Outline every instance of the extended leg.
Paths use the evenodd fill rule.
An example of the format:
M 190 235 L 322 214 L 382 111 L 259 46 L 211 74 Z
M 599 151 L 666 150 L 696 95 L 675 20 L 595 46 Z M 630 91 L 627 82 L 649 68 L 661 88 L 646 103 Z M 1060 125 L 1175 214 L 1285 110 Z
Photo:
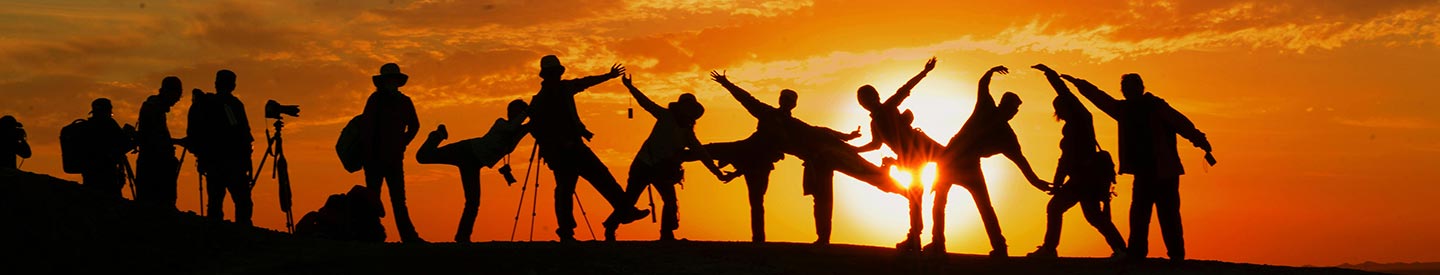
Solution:
M 1102 201 L 1086 201 L 1081 203 L 1082 210 L 1088 223 L 1092 225 L 1104 238 L 1107 244 L 1112 248 L 1112 252 L 1117 254 L 1125 252 L 1125 241 L 1112 221 L 1110 213 L 1102 209 Z

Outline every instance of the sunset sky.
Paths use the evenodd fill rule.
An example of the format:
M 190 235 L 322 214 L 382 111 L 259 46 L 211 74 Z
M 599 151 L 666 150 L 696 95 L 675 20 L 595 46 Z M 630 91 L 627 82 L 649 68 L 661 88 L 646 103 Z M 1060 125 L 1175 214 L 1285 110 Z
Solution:
M 1179 152 L 1188 173 L 1180 179 L 1189 258 L 1288 265 L 1330 265 L 1361 262 L 1440 261 L 1440 103 L 1436 66 L 1440 64 L 1440 1 L 1242 1 L 1238 0 L 1102 1 L 781 1 L 403 1 L 135 1 L 3 0 L 0 4 L 0 110 L 25 124 L 36 154 L 21 169 L 78 181 L 81 177 L 62 173 L 58 136 L 60 126 L 86 115 L 92 98 L 114 99 L 117 121 L 134 124 L 141 101 L 155 92 L 164 76 L 179 76 L 186 87 L 212 91 L 215 71 L 233 69 L 257 140 L 274 121 L 261 119 L 266 99 L 301 105 L 301 117 L 287 118 L 286 143 L 294 188 L 296 218 L 321 206 L 327 196 L 363 183 L 363 175 L 344 172 L 332 148 L 342 125 L 362 109 L 380 65 L 395 61 L 411 78 L 403 90 L 417 104 L 423 135 L 444 122 L 453 141 L 482 135 L 511 99 L 528 99 L 539 89 L 538 59 L 547 54 L 558 55 L 572 77 L 604 73 L 613 62 L 626 64 L 638 87 L 663 104 L 686 92 L 696 94 L 708 110 L 695 129 L 703 142 L 734 141 L 752 133 L 756 122 L 705 73 L 725 69 L 735 82 L 772 105 L 783 88 L 800 93 L 796 118 L 848 132 L 869 122 L 854 98 L 857 86 L 873 84 L 887 97 L 934 55 L 939 64 L 903 107 L 918 113 L 917 125 L 942 143 L 957 131 L 973 105 L 976 81 L 990 66 L 1007 65 L 1013 73 L 996 77 L 992 90 L 1017 92 L 1025 102 L 1012 124 L 1037 172 L 1048 181 L 1054 171 L 1061 125 L 1052 116 L 1053 91 L 1031 64 L 1044 63 L 1063 73 L 1090 80 L 1118 97 L 1120 74 L 1141 73 L 1149 89 L 1187 115 L 1212 141 L 1219 166 L 1204 168 L 1203 152 L 1182 141 Z M 692 162 L 680 198 L 682 239 L 749 241 L 744 179 L 722 184 Z M 596 134 L 591 145 L 620 181 L 654 120 L 639 110 L 633 120 L 624 115 L 631 99 L 617 79 L 577 95 L 581 117 Z M 842 175 L 837 178 L 834 242 L 890 246 L 904 237 L 904 201 Z M 463 200 L 455 167 L 417 164 L 412 158 L 420 139 L 410 145 L 405 165 L 410 212 L 422 238 L 446 242 L 453 236 Z M 1024 255 L 1042 242 L 1046 195 L 1030 187 L 1007 160 L 991 157 L 984 164 L 1011 255 Z M 807 242 L 814 240 L 810 197 L 800 195 L 800 160 L 791 156 L 777 165 L 767 197 L 770 241 Z M 490 169 L 483 170 L 481 210 L 473 241 L 508 240 L 521 190 Z M 982 254 L 990 249 L 968 194 L 955 189 L 949 208 L 949 251 Z M 1107 257 L 1108 247 L 1075 209 L 1068 215 L 1059 252 L 1063 256 Z M 265 177 L 254 190 L 256 226 L 284 230 L 275 181 Z M 551 190 L 555 181 L 548 170 L 539 177 L 540 197 L 534 240 L 554 240 Z M 178 208 L 193 211 L 200 208 L 192 155 L 180 175 Z M 596 231 L 610 209 L 588 184 L 577 189 Z M 1122 233 L 1127 234 L 1131 176 L 1121 176 L 1113 217 Z M 658 226 L 645 220 L 620 228 L 620 239 L 655 240 Z M 1115 121 L 1097 115 L 1096 126 L 1102 147 L 1116 149 Z M 189 92 L 169 115 L 172 134 L 183 137 Z M 526 138 L 511 158 L 517 177 L 524 173 L 533 140 Z M 1152 223 L 1151 256 L 1164 255 L 1157 224 Z M 392 241 L 397 240 L 392 219 L 383 220 Z M 528 240 L 528 225 L 521 224 L 516 240 Z M 590 238 L 582 222 L 576 237 Z M 863 155 L 878 163 L 884 152 Z M 256 141 L 257 161 L 266 144 Z

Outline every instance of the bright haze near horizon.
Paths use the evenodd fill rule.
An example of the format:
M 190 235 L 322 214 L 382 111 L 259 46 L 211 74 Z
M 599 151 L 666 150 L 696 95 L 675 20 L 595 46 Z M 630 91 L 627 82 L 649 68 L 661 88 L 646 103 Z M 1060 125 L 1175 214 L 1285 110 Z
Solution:
M 185 87 L 212 91 L 215 71 L 232 69 L 258 141 L 273 121 L 262 118 L 265 99 L 302 106 L 301 117 L 286 118 L 286 144 L 294 189 L 296 217 L 320 207 L 327 196 L 363 183 L 363 175 L 344 172 L 332 148 L 343 123 L 360 112 L 380 65 L 395 61 L 411 79 L 402 90 L 416 102 L 422 126 L 419 139 L 444 122 L 453 141 L 482 135 L 511 99 L 529 99 L 538 88 L 538 59 L 547 54 L 559 55 L 571 78 L 602 73 L 613 63 L 625 63 L 640 89 L 664 104 L 687 92 L 696 94 L 708 111 L 695 128 L 702 142 L 736 141 L 752 133 L 756 123 L 723 89 L 708 80 L 707 71 L 720 69 L 763 101 L 774 104 L 781 88 L 800 92 L 796 118 L 847 132 L 865 125 L 859 144 L 868 141 L 868 117 L 855 101 L 855 88 L 872 83 L 887 97 L 934 55 L 940 63 L 903 107 L 917 112 L 917 125 L 942 143 L 958 130 L 973 105 L 976 81 L 987 68 L 1005 64 L 1013 73 L 995 77 L 993 92 L 1016 91 L 1025 102 L 1012 123 L 1036 172 L 1049 181 L 1054 170 L 1061 124 L 1052 117 L 1052 90 L 1032 65 L 1039 63 L 1093 82 L 1117 97 L 1122 73 L 1140 73 L 1151 91 L 1188 116 L 1213 142 L 1219 166 L 1206 168 L 1200 151 L 1182 140 L 1178 150 L 1188 173 L 1180 179 L 1189 258 L 1287 265 L 1330 265 L 1363 262 L 1440 261 L 1439 204 L 1440 115 L 1433 83 L 1440 58 L 1440 4 L 1435 1 L 1069 1 L 933 1 L 226 1 L 2 1 L 0 14 L 0 113 L 16 116 L 26 126 L 35 154 L 22 169 L 78 181 L 80 176 L 61 173 L 59 126 L 85 116 L 92 98 L 112 98 L 118 121 L 134 124 L 140 104 L 169 75 L 181 77 Z M 744 179 L 722 184 L 692 162 L 680 197 L 682 225 L 676 235 L 694 240 L 749 240 Z M 621 183 L 653 120 L 641 110 L 628 120 L 629 96 L 617 79 L 594 87 L 577 97 L 580 116 L 596 135 L 591 145 Z M 906 226 L 903 200 L 837 174 L 834 242 L 886 246 L 901 240 Z M 1041 243 L 1047 195 L 1030 187 L 1007 160 L 991 157 L 983 164 L 1012 256 L 1025 254 Z M 446 242 L 453 236 L 463 200 L 455 167 L 418 164 L 408 157 L 405 164 L 410 212 L 422 238 Z M 800 195 L 800 161 L 791 156 L 778 164 L 766 199 L 770 241 L 808 242 L 814 239 L 810 197 Z M 509 240 L 520 190 L 489 169 L 483 171 L 481 209 L 473 241 Z M 949 251 L 977 254 L 990 250 L 968 194 L 955 188 L 949 208 Z M 1060 255 L 1102 257 L 1110 251 L 1076 209 L 1067 214 Z M 272 229 L 285 228 L 268 169 L 255 190 L 255 225 Z M 547 170 L 542 176 L 534 240 L 553 240 L 552 177 Z M 199 208 L 191 156 L 180 175 L 178 208 L 193 211 Z M 1130 176 L 1121 176 L 1112 216 L 1123 235 L 1129 232 Z M 581 182 L 578 192 L 595 226 L 611 211 L 591 186 Z M 1116 150 L 1116 124 L 1088 103 L 1102 146 Z M 643 221 L 620 228 L 621 240 L 657 239 L 658 225 Z M 172 134 L 183 137 L 189 93 L 169 115 Z M 527 137 L 510 159 L 518 177 L 525 172 L 532 141 Z M 1152 224 L 1151 256 L 1164 255 L 1157 222 Z M 526 201 L 517 240 L 527 240 L 530 207 Z M 875 163 L 888 152 L 864 154 Z M 582 222 L 576 237 L 590 238 Z M 394 241 L 393 220 L 383 220 Z M 257 161 L 266 144 L 255 143 Z

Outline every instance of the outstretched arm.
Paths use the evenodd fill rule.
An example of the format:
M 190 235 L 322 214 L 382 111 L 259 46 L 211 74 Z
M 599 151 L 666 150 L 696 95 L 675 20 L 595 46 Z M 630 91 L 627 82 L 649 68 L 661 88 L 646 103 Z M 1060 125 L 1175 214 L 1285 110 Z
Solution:
M 578 93 L 582 92 L 590 87 L 597 85 L 609 80 L 620 76 L 625 73 L 625 67 L 619 63 L 612 65 L 612 66 L 609 72 L 605 74 L 583 77 L 575 79 L 567 80 L 567 85 L 571 85 L 572 89 L 569 91 L 573 93 Z
M 821 131 L 828 135 L 832 136 L 839 139 L 843 141 L 848 141 L 860 137 L 859 128 L 854 131 L 847 133 L 841 132 L 827 127 L 819 126 L 812 126 L 816 131 Z
M 979 106 L 996 107 L 996 102 L 990 92 L 989 88 L 992 76 L 996 73 L 1004 74 L 1008 74 L 1008 68 L 1001 66 L 996 66 L 987 71 L 980 80 L 977 90 L 977 98 L 976 102 L 977 110 Z
M 880 148 L 884 141 L 883 137 L 878 129 L 872 124 L 872 130 L 871 141 L 863 145 L 856 147 L 857 152 L 868 152 L 876 150 Z
M 1120 115 L 1118 109 L 1119 101 L 1114 98 L 1091 83 L 1083 79 L 1076 78 L 1069 75 L 1061 75 L 1061 77 L 1075 85 L 1079 93 L 1094 104 L 1097 108 L 1114 118 Z
M 1074 95 L 1056 71 L 1043 64 L 1038 64 L 1031 67 L 1043 72 L 1049 83 L 1059 96 L 1063 96 L 1076 97 Z
M 777 109 L 760 101 L 747 91 L 732 83 L 723 72 L 711 71 L 712 79 L 728 90 L 733 97 L 753 116 L 757 118 L 767 115 Z
M 622 77 L 622 82 L 628 89 L 631 95 L 635 98 L 637 103 L 645 110 L 653 115 L 654 115 L 665 110 L 664 108 L 649 98 L 633 85 L 633 78 L 627 74 Z
M 910 79 L 907 83 L 897 90 L 895 94 L 888 98 L 884 103 L 884 105 L 890 108 L 897 108 L 911 94 L 912 90 L 928 73 L 934 69 L 936 62 L 936 58 L 932 57 L 925 65 L 923 70 L 918 74 Z
M 727 177 L 725 173 L 723 173 L 715 163 L 711 156 L 694 134 L 693 135 L 693 129 L 687 138 L 687 146 L 690 150 L 707 169 L 709 171 L 719 179 L 724 182 L 728 182 L 735 177 Z
M 1026 159 L 1020 151 L 1017 145 L 1014 150 L 1006 150 L 1003 154 L 1013 162 L 1020 170 L 1030 184 L 1041 191 L 1050 192 L 1050 183 L 1045 182 L 1038 177 Z
M 1203 150 L 1208 153 L 1212 150 L 1211 146 L 1205 134 L 1198 129 L 1188 118 L 1167 104 L 1163 104 L 1160 114 L 1174 130 L 1175 129 L 1180 136 L 1191 141 L 1194 146 Z

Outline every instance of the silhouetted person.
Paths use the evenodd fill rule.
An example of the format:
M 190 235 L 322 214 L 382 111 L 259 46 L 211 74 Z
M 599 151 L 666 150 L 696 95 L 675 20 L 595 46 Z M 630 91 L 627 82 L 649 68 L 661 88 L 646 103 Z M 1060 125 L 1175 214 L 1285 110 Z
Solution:
M 416 161 L 423 164 L 446 164 L 458 167 L 465 201 L 459 225 L 454 240 L 458 243 L 469 243 L 480 203 L 480 169 L 493 167 L 501 159 L 512 152 L 521 140 L 528 132 L 527 126 L 523 124 L 528 115 L 526 111 L 529 107 L 524 101 L 516 99 L 507 105 L 507 118 L 497 118 L 486 134 L 480 137 L 455 142 L 442 146 L 438 144 L 448 138 L 448 132 L 443 124 L 438 126 L 437 130 L 431 132 L 416 153 Z
M 410 243 L 414 242 L 425 243 L 423 239 L 419 237 L 410 219 L 406 201 L 403 165 L 404 153 L 408 145 L 418 133 L 420 125 L 414 105 L 410 98 L 397 89 L 407 84 L 408 76 L 402 73 L 398 65 L 394 63 L 388 63 L 381 66 L 379 75 L 372 76 L 372 81 L 377 90 L 368 97 L 363 113 L 371 124 L 369 132 L 362 135 L 370 151 L 364 163 L 366 185 L 378 198 L 380 188 L 387 183 L 390 199 L 398 233 L 402 242 Z
M 555 55 L 547 55 L 540 60 L 541 89 L 531 100 L 531 133 L 539 147 L 539 153 L 554 174 L 556 185 L 554 193 L 555 207 L 558 225 L 556 231 L 557 236 L 561 242 L 574 242 L 574 229 L 577 225 L 573 216 L 573 197 L 578 178 L 583 177 L 604 197 L 614 210 L 604 222 L 626 224 L 645 217 L 650 211 L 635 208 L 633 201 L 626 200 L 624 191 L 606 167 L 582 139 L 588 140 L 594 136 L 579 119 L 575 104 L 575 95 L 590 87 L 620 76 L 624 71 L 624 67 L 616 63 L 607 74 L 571 79 L 562 79 L 565 69 Z
M 163 79 L 158 94 L 148 97 L 141 106 L 137 123 L 139 152 L 135 167 L 137 201 L 150 204 L 174 208 L 177 197 L 177 182 L 180 165 L 175 153 L 175 146 L 180 141 L 171 137 L 167 122 L 167 115 L 171 109 L 180 99 L 183 93 L 182 83 L 178 77 L 171 76 Z
M 725 87 L 736 100 L 753 116 L 762 124 L 780 125 L 783 130 L 779 144 L 781 151 L 795 156 L 804 161 L 804 169 L 802 177 L 802 186 L 805 195 L 811 195 L 815 197 L 814 216 L 816 221 L 817 239 L 814 244 L 828 244 L 830 240 L 831 226 L 831 216 L 833 212 L 833 180 L 834 172 L 838 171 L 876 187 L 885 192 L 900 194 L 904 191 L 886 171 L 864 160 L 852 146 L 844 141 L 858 137 L 858 132 L 848 134 L 823 127 L 813 126 L 792 117 L 791 112 L 796 105 L 797 94 L 790 90 L 782 90 L 780 101 L 781 107 L 777 108 L 761 102 L 748 92 L 729 81 L 723 73 L 711 71 L 713 80 Z
M 1021 101 L 1015 93 L 1005 92 L 998 106 L 990 93 L 989 86 L 994 73 L 1008 74 L 1008 69 L 1003 66 L 996 66 L 987 71 L 978 84 L 976 105 L 958 133 L 948 142 L 938 167 L 938 180 L 934 187 L 935 194 L 933 214 L 932 243 L 925 246 L 926 252 L 945 253 L 945 207 L 948 201 L 948 193 L 953 183 L 967 189 L 975 202 L 992 247 L 990 257 L 1008 257 L 1008 249 L 988 193 L 988 188 L 980 164 L 982 158 L 1002 154 L 1015 163 L 1030 184 L 1043 191 L 1048 191 L 1049 184 L 1038 178 L 1023 155 L 1017 137 L 1007 122 L 1016 115 Z M 922 218 L 912 212 L 912 219 Z
M 898 157 L 899 165 L 907 169 L 916 185 L 911 187 L 907 196 L 912 216 L 920 216 L 923 188 L 916 188 L 920 183 L 919 174 L 924 165 L 937 157 L 945 149 L 940 144 L 911 126 L 912 116 L 909 121 L 903 117 L 898 108 L 910 94 L 912 89 L 934 68 L 936 60 L 932 58 L 925 65 L 922 71 L 911 79 L 883 102 L 880 101 L 878 92 L 872 85 L 865 85 L 857 90 L 857 99 L 862 107 L 869 111 L 872 119 L 870 125 L 872 133 L 870 142 L 856 148 L 861 152 L 877 150 L 883 145 L 888 146 Z M 923 226 L 923 219 L 911 219 L 911 226 L 906 239 L 900 246 L 901 250 L 919 248 L 919 239 Z
M 208 200 L 207 216 L 216 219 L 224 219 L 223 204 L 228 192 L 235 207 L 234 220 L 237 224 L 252 226 L 253 203 L 251 197 L 251 188 L 253 137 L 243 103 L 232 93 L 236 87 L 236 74 L 229 70 L 221 70 L 216 73 L 215 84 L 216 94 L 207 94 L 197 89 L 193 90 L 192 104 L 189 110 L 186 146 L 195 155 L 199 171 L 205 175 Z
M 731 166 L 735 169 L 720 180 L 727 183 L 734 178 L 743 176 L 747 189 L 747 196 L 750 207 L 752 242 L 766 242 L 764 197 L 768 189 L 770 172 L 774 170 L 774 163 L 784 159 L 784 152 L 780 151 L 780 146 L 783 141 L 784 127 L 782 120 L 757 120 L 756 130 L 744 139 L 731 142 L 719 142 L 706 144 L 702 147 L 716 162 L 719 167 Z M 696 161 L 701 159 L 695 151 L 687 149 L 684 161 Z M 781 102 L 791 102 L 794 107 L 795 93 L 782 93 Z M 789 101 L 785 100 L 787 94 Z
M 106 98 L 99 98 L 91 102 L 91 117 L 86 119 L 86 145 L 89 150 L 82 174 L 83 185 L 104 194 L 118 198 L 122 197 L 122 190 L 126 181 L 122 163 L 129 162 L 125 154 L 134 149 L 133 141 L 126 132 L 113 118 L 111 101 Z
M 7 115 L 0 118 L 0 169 L 18 169 L 17 156 L 21 158 L 27 158 L 31 157 L 31 150 L 27 140 L 27 135 L 22 125 L 12 116 Z
M 1044 243 L 1029 257 L 1056 258 L 1059 243 L 1064 213 L 1078 203 L 1086 220 L 1100 233 L 1112 250 L 1112 258 L 1121 259 L 1125 254 L 1125 241 L 1111 220 L 1110 210 L 1111 186 L 1115 179 L 1114 164 L 1108 152 L 1098 150 L 1092 115 L 1054 70 L 1041 63 L 1032 67 L 1042 72 L 1057 94 L 1052 104 L 1055 110 L 1055 117 L 1064 122 L 1060 144 L 1061 153 L 1053 181 L 1053 196 L 1047 206 L 1047 223 Z
M 675 241 L 674 232 L 679 226 L 676 185 L 682 183 L 684 176 L 682 165 L 687 148 L 715 176 L 723 180 L 728 179 L 718 168 L 696 136 L 694 130 L 695 123 L 704 114 L 704 109 L 693 94 L 687 93 L 681 95 L 677 101 L 668 104 L 668 108 L 661 106 L 649 98 L 633 85 L 631 78 L 627 75 L 621 80 L 638 104 L 655 118 L 655 122 L 649 135 L 637 153 L 630 167 L 626 195 L 632 205 L 636 202 L 648 186 L 653 186 L 660 196 L 664 205 L 661 214 L 660 241 Z M 613 241 L 619 224 L 614 221 L 604 223 L 606 241 Z
M 1134 175 L 1132 204 L 1130 210 L 1130 230 L 1128 256 L 1132 259 L 1144 259 L 1148 253 L 1148 231 L 1152 208 L 1156 210 L 1168 254 L 1172 261 L 1183 261 L 1185 257 L 1183 230 L 1180 214 L 1179 176 L 1184 174 L 1176 146 L 1176 134 L 1191 141 L 1194 146 L 1205 151 L 1207 160 L 1213 165 L 1214 160 L 1210 153 L 1212 148 L 1205 136 L 1191 121 L 1160 98 L 1146 91 L 1141 76 L 1131 73 L 1122 76 L 1121 87 L 1124 100 L 1117 100 L 1087 81 L 1066 75 L 1061 76 L 1075 85 L 1079 93 L 1090 101 L 1099 109 L 1117 121 L 1119 136 L 1119 173 Z

